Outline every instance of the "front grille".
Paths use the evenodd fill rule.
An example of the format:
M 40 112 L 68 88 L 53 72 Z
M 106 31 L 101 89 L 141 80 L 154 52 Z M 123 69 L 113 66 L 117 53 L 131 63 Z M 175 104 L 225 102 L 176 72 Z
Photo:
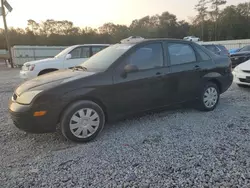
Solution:
M 246 73 L 250 73 L 250 70 L 241 70 Z
M 240 82 L 250 83 L 250 80 L 239 78 Z

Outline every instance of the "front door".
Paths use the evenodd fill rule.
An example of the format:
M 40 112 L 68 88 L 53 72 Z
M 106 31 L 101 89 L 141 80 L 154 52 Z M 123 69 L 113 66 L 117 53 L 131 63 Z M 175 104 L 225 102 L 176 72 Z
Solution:
M 81 64 L 82 63 L 87 60 L 90 56 L 90 47 L 88 46 L 85 46 L 81 47 L 77 47 L 70 52 L 68 53 L 71 54 L 71 58 L 70 59 L 66 59 L 64 62 L 64 67 L 65 69 L 74 67 Z
M 156 107 L 160 105 L 161 103 L 163 87 L 164 83 L 163 82 L 164 77 L 163 77 L 165 69 L 164 66 L 164 59 L 163 46 L 161 42 L 155 43 L 156 42 L 140 46 L 133 50 L 114 71 L 114 91 L 112 101 L 112 110 L 119 114 L 134 114 L 132 113 L 148 110 Z M 125 76 L 122 74 L 126 65 L 136 65 L 138 71 L 129 73 Z

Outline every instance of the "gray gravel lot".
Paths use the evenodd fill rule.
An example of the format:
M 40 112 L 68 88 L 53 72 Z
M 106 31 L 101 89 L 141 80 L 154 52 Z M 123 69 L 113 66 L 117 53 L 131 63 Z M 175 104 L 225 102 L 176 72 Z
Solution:
M 40 135 L 27 134 L 15 128 L 8 114 L 8 101 L 14 89 L 20 82 L 18 75 L 18 70 L 0 70 L 0 146 L 1 150 L 0 159 L 0 186 L 5 188 L 28 187 L 157 187 L 250 187 L 250 89 L 241 89 L 234 85 L 222 96 L 218 107 L 215 111 L 205 113 L 190 109 L 183 109 L 167 111 L 144 116 L 139 118 L 134 118 L 108 125 L 95 141 L 85 144 L 78 144 L 67 141 L 61 136 L 60 132 Z

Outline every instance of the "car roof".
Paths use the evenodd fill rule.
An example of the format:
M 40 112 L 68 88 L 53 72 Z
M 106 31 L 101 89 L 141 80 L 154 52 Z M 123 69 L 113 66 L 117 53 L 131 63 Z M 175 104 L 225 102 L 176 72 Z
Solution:
M 89 46 L 110 46 L 110 44 L 80 44 L 78 45 L 74 45 L 71 47 L 76 47 Z
M 177 42 L 184 42 L 186 43 L 190 41 L 186 41 L 182 39 L 166 38 L 154 38 L 152 39 L 148 39 L 136 40 L 132 40 L 128 41 L 120 42 L 120 44 L 134 44 L 145 43 L 153 41 L 158 42 L 166 41 Z

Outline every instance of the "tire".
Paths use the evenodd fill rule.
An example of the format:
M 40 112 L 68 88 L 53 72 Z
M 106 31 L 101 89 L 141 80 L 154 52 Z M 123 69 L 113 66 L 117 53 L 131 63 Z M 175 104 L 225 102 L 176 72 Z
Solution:
M 102 130 L 104 126 L 105 122 L 105 115 L 101 107 L 97 104 L 91 101 L 83 100 L 84 101 L 79 101 L 72 104 L 66 109 L 62 115 L 61 120 L 61 131 L 65 138 L 72 141 L 79 142 L 87 142 L 92 140 L 97 137 L 97 136 Z
M 211 82 L 207 82 L 204 86 L 200 93 L 198 101 L 198 109 L 202 111 L 213 111 L 216 107 L 218 104 L 220 97 L 220 93 L 218 87 L 215 83 Z

